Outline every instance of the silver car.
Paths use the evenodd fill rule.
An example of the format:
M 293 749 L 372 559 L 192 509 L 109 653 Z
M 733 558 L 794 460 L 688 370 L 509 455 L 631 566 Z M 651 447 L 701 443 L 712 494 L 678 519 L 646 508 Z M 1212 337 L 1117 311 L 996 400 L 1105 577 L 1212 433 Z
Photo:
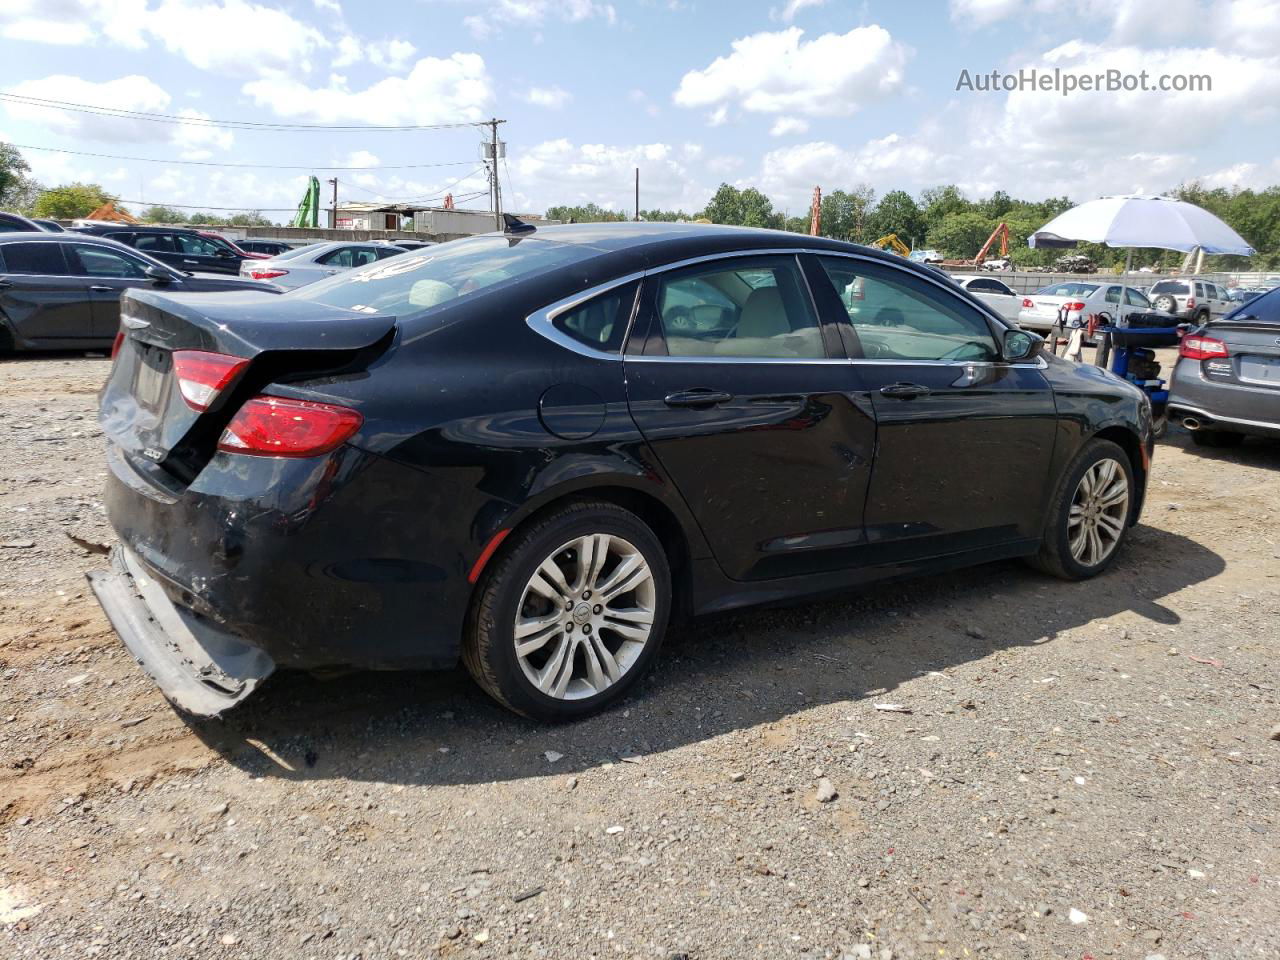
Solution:
M 1173 372 L 1168 406 L 1170 419 L 1180 419 L 1198 445 L 1235 446 L 1247 435 L 1280 439 L 1280 289 L 1272 289 L 1220 319 L 1210 321 L 1187 334 L 1181 341 L 1178 360 Z
M 293 289 L 355 267 L 362 266 L 406 252 L 404 248 L 386 243 L 343 241 L 318 242 L 292 250 L 269 259 L 244 261 L 239 274 L 247 278 L 267 281 L 283 289 Z
M 1199 278 L 1189 277 L 1157 281 L 1151 288 L 1149 298 L 1157 309 L 1177 315 L 1181 319 L 1200 324 L 1222 316 L 1231 310 L 1235 305 L 1226 289 L 1213 282 Z

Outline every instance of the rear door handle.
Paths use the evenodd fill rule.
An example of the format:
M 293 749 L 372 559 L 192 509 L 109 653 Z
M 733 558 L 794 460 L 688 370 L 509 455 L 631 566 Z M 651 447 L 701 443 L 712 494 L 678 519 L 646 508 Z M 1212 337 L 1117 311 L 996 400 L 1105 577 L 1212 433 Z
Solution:
M 731 401 L 734 397 L 729 393 L 700 388 L 668 394 L 663 400 L 669 407 L 701 408 L 713 406 Z
M 928 395 L 931 389 L 923 385 L 905 382 L 900 382 L 883 386 L 879 392 L 886 397 L 901 399 L 910 399 Z
M 0 289 L 7 289 L 12 287 L 13 285 L 11 281 L 5 280 L 0 279 Z
M 115 288 L 108 285 L 96 284 L 98 285 L 91 285 L 88 289 L 92 292 L 114 292 Z
M 198 265 L 200 261 L 192 259 L 184 259 L 182 263 L 193 265 Z

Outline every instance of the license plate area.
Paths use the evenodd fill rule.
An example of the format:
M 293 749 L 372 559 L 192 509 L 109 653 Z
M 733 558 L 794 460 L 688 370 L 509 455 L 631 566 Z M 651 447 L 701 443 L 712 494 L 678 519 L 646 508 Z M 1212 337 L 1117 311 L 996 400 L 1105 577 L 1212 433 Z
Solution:
M 1280 357 L 1263 357 L 1246 355 L 1239 358 L 1239 367 L 1238 378 L 1242 381 L 1250 383 L 1280 388 Z

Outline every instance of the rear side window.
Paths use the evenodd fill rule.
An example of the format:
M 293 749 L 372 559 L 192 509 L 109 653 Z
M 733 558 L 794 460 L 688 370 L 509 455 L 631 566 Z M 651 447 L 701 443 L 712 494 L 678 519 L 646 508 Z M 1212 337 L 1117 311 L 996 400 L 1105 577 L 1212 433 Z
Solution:
M 620 351 L 634 305 L 638 282 L 633 282 L 618 287 L 558 315 L 553 319 L 553 324 L 558 330 L 580 343 L 599 351 L 616 353 Z
M 669 356 L 677 357 L 725 356 L 770 359 L 793 358 L 824 358 L 826 354 L 818 322 L 794 258 L 774 256 L 725 261 L 657 276 L 654 306 Z
M 404 250 L 396 248 L 380 248 L 377 252 L 378 259 L 387 259 L 405 252 Z
M 3 252 L 6 272 L 16 274 L 55 275 L 66 275 L 68 271 L 61 244 L 57 243 L 15 243 L 4 245 Z
M 68 252 L 72 268 L 82 275 L 109 278 L 141 279 L 145 277 L 145 267 L 142 262 L 117 251 L 89 244 L 73 244 Z
M 875 359 L 984 361 L 997 359 L 998 354 L 994 337 L 985 318 L 961 299 L 905 271 L 875 266 L 851 259 L 823 257 L 821 262 L 844 306 L 858 338 L 863 357 Z
M 161 234 L 142 234 L 137 236 L 132 245 L 139 250 L 151 253 L 176 253 L 172 236 Z
M 366 265 L 377 261 L 377 252 L 371 248 L 344 247 L 318 258 L 318 262 L 324 265 L 348 268 Z

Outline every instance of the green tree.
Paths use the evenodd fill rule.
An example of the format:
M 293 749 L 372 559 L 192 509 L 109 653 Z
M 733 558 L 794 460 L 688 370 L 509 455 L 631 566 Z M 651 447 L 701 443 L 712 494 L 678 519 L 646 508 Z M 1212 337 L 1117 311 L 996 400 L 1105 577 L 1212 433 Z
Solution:
M 921 194 L 920 205 L 923 211 L 926 231 L 931 233 L 942 221 L 948 215 L 970 210 L 972 205 L 955 185 L 947 185 L 925 189 Z
M 975 256 L 992 231 L 994 225 L 979 212 L 972 210 L 963 210 L 950 213 L 928 231 L 927 244 L 942 251 L 945 256 L 959 258 L 970 258 Z
M 700 216 L 715 223 L 777 229 L 782 229 L 786 216 L 773 210 L 772 203 L 762 192 L 752 186 L 740 190 L 726 183 L 722 183 Z
M 687 221 L 693 219 L 690 215 L 681 210 L 671 210 L 651 209 L 651 210 L 640 210 L 640 219 L 644 221 L 655 222 L 672 222 Z
M 100 206 L 116 198 L 105 191 L 100 185 L 76 182 L 71 184 L 45 190 L 38 195 L 33 206 L 34 216 L 56 219 L 72 219 L 84 217 Z
M 867 226 L 867 239 L 875 239 L 895 232 L 903 242 L 910 246 L 923 247 L 926 230 L 923 213 L 911 195 L 899 189 L 885 194 L 871 212 Z
M 592 202 L 584 205 L 562 205 L 549 207 L 545 214 L 547 218 L 568 223 L 607 222 L 623 221 L 629 219 L 625 214 L 603 208 Z
M 741 191 L 729 184 L 722 183 L 704 209 L 700 216 L 714 223 L 727 224 L 742 224 L 744 215 Z
M 860 184 L 848 191 L 836 190 L 824 196 L 821 202 L 821 232 L 823 236 L 847 241 L 864 242 L 869 239 L 866 235 L 868 212 L 874 203 L 875 191 L 868 185 Z
M 33 193 L 38 190 L 38 186 L 28 175 L 30 168 L 24 157 L 17 148 L 8 143 L 0 142 L 0 208 L 19 210 L 28 210 L 33 200 Z
M 150 206 L 140 214 L 140 219 L 148 223 L 182 224 L 188 222 L 185 214 L 174 208 L 163 206 Z

